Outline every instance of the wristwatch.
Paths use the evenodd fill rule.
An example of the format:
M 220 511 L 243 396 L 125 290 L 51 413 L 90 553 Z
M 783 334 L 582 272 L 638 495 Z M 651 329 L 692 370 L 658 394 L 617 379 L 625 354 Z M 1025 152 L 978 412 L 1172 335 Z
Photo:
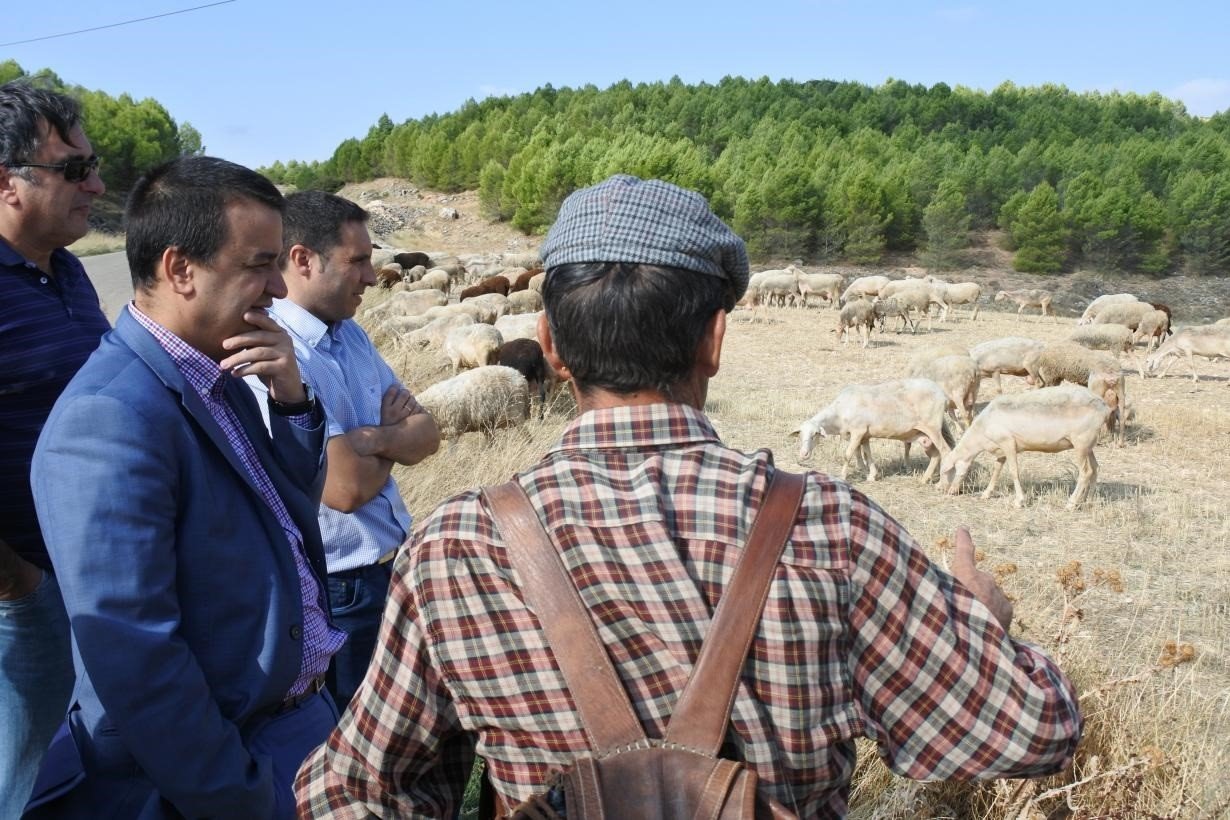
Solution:
M 270 396 L 267 401 L 271 413 L 286 417 L 307 414 L 315 408 L 315 398 L 309 385 L 303 383 L 305 399 L 299 402 L 290 403 L 278 401 Z

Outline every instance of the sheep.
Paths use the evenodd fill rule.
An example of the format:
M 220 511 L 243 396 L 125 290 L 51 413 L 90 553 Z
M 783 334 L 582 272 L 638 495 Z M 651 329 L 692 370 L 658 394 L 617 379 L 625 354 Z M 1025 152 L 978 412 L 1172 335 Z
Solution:
M 980 310 L 979 300 L 982 294 L 982 286 L 975 282 L 950 283 L 931 275 L 923 276 L 923 281 L 931 282 L 933 286 L 938 287 L 944 305 L 940 319 L 942 323 L 947 321 L 949 309 L 953 306 L 971 304 L 972 308 L 971 321 L 977 320 Z
M 529 418 L 529 390 L 525 377 L 513 368 L 489 365 L 472 369 L 435 384 L 416 396 L 417 400 L 433 416 L 441 437 L 453 443 L 465 432 L 484 432 L 489 440 L 493 438 L 494 430 L 523 423 Z
M 1230 317 L 1220 319 L 1213 323 L 1213 326 L 1230 326 Z
M 1038 354 L 1045 345 L 1044 342 L 1022 337 L 1004 337 L 986 341 L 971 348 L 968 354 L 977 367 L 980 379 L 994 375 L 998 394 L 1003 394 L 1001 374 L 1026 377 L 1028 384 L 1032 386 L 1035 382 L 1028 369 L 1027 362 Z
M 515 369 L 525 377 L 531 394 L 537 392 L 540 407 L 539 420 L 545 419 L 545 405 L 547 392 L 558 380 L 557 374 L 546 362 L 539 342 L 535 339 L 519 338 L 504 343 L 497 353 L 497 364 Z
M 1054 386 L 1063 381 L 1086 386 L 1092 393 L 1100 398 L 1111 408 L 1116 430 L 1116 445 L 1123 446 L 1125 432 L 1126 392 L 1122 367 L 1117 359 L 1102 352 L 1088 349 L 1071 342 L 1054 342 L 1046 345 L 1029 364 L 1031 374 L 1041 386 Z
M 944 415 L 947 398 L 939 385 L 925 379 L 904 379 L 869 385 L 852 385 L 843 389 L 831 403 L 790 434 L 799 437 L 799 460 L 808 459 L 816 436 L 849 436 L 849 445 L 845 451 L 841 478 L 845 480 L 851 462 L 860 459 L 867 465 L 869 482 L 877 480 L 877 469 L 871 457 L 869 442 L 870 438 L 885 438 L 903 441 L 907 460 L 911 443 L 920 442 L 930 459 L 922 480 L 924 484 L 929 481 L 953 441 L 951 434 L 944 426 Z
M 543 301 L 540 293 L 526 289 L 509 294 L 507 302 L 508 308 L 508 314 L 518 314 L 536 312 L 543 309 Z
M 464 265 L 458 257 L 453 255 L 446 255 L 428 254 L 434 266 L 431 270 L 442 270 L 448 274 L 451 278 L 457 278 L 464 277 L 466 273 L 466 269 Z
M 1167 319 L 1164 336 L 1169 336 L 1173 334 L 1171 323 L 1172 317 L 1172 310 L 1169 305 L 1161 303 L 1150 303 L 1155 310 L 1159 310 L 1166 314 Z
M 364 313 L 364 318 L 376 320 L 393 315 L 412 315 L 424 312 L 432 307 L 443 305 L 447 303 L 447 297 L 439 291 L 431 290 L 427 291 L 403 291 L 395 293 L 383 302 L 368 309 Z
M 897 328 L 898 334 L 910 320 L 908 308 L 895 298 L 881 299 L 877 297 L 872 304 L 876 327 L 883 333 L 887 317 L 899 318 L 901 321 Z
M 919 321 L 924 314 L 928 320 L 928 332 L 932 331 L 932 320 L 930 312 L 930 306 L 934 301 L 935 295 L 930 284 L 920 282 L 916 280 L 902 280 L 914 286 L 910 287 L 888 288 L 887 294 L 883 289 L 877 299 L 886 298 L 891 298 L 895 300 L 898 306 L 898 313 L 904 320 L 910 324 L 912 334 L 916 334 Z M 909 311 L 918 311 L 919 319 L 911 319 Z
M 515 339 L 536 339 L 538 322 L 541 312 L 514 315 L 506 315 L 496 319 L 495 328 L 500 331 L 506 343 Z
M 1024 506 L 1025 497 L 1021 484 L 1017 456 L 1018 452 L 1057 452 L 1074 449 L 1080 473 L 1076 486 L 1066 505 L 1069 511 L 1084 501 L 1097 479 L 1097 464 L 1093 448 L 1103 427 L 1107 424 L 1112 411 L 1105 401 L 1081 387 L 1062 385 L 994 398 L 981 412 L 953 449 L 943 457 L 940 468 L 940 488 L 955 496 L 971 465 L 982 452 L 990 452 L 998 459 L 982 496 L 983 500 L 990 497 L 1000 476 L 1004 462 L 1008 464 L 1015 488 L 1014 507 Z
M 1078 327 L 1067 340 L 1086 348 L 1110 352 L 1116 354 L 1126 353 L 1130 359 L 1136 363 L 1137 369 L 1142 379 L 1145 377 L 1143 363 L 1135 354 L 1134 333 L 1125 326 L 1117 324 L 1104 324 Z
M 1164 340 L 1170 329 L 1170 317 L 1164 310 L 1156 309 L 1141 317 L 1140 321 L 1133 336 L 1133 345 L 1142 340 L 1147 340 L 1146 354 L 1153 350 L 1154 346 Z
M 478 296 L 491 293 L 498 293 L 503 296 L 507 295 L 509 288 L 509 283 L 507 279 L 498 275 L 485 278 L 477 284 L 462 289 L 458 301 L 463 301 Z
M 1086 308 L 1077 322 L 1078 325 L 1084 325 L 1091 324 L 1101 310 L 1113 304 L 1123 304 L 1140 301 L 1135 295 L 1128 293 L 1102 295 L 1094 299 Z
M 476 320 L 488 324 L 492 324 L 500 318 L 509 312 L 509 302 L 507 297 L 497 292 L 479 295 L 459 304 L 467 305 L 470 309 L 475 311 Z
M 997 293 L 993 301 L 998 302 L 1010 300 L 1018 304 L 1017 316 L 1019 316 L 1026 307 L 1040 307 L 1042 316 L 1051 315 L 1050 307 L 1053 296 L 1049 291 L 1038 289 L 1023 289 L 1010 291 L 1002 290 Z
M 534 252 L 505 252 L 500 256 L 500 260 L 505 266 L 514 267 L 520 267 L 529 270 L 536 268 L 541 269 L 542 263 L 538 253 Z
M 493 326 L 479 323 L 457 326 L 447 332 L 444 340 L 443 349 L 445 356 L 449 359 L 455 374 L 464 369 L 496 364 L 500 348 L 504 343 L 502 336 Z
M 841 308 L 834 331 L 843 342 L 848 344 L 850 330 L 857 328 L 862 338 L 862 347 L 866 348 L 869 342 L 870 333 L 876 321 L 876 317 L 873 305 L 865 299 L 861 298 L 848 303 Z
M 416 284 L 443 292 L 447 295 L 451 287 L 451 280 L 448 273 L 439 269 L 433 269 L 426 272 Z
M 813 295 L 819 296 L 827 301 L 834 310 L 839 309 L 839 296 L 844 277 L 840 274 L 827 274 L 823 273 L 811 274 L 800 271 L 796 274 L 797 284 L 803 306 L 808 306 L 809 297 Z
M 396 283 L 403 281 L 404 272 L 401 266 L 396 264 L 390 264 L 384 266 L 377 271 L 377 286 L 387 289 Z
M 1213 325 L 1191 326 L 1180 330 L 1160 345 L 1156 351 L 1147 358 L 1147 368 L 1151 373 L 1166 359 L 1185 355 L 1191 368 L 1193 382 L 1198 382 L 1198 377 L 1194 364 L 1194 355 L 1209 358 L 1230 358 L 1230 322 L 1226 323 L 1219 322 Z M 1163 377 L 1167 374 L 1174 361 L 1170 361 L 1159 375 Z
M 1152 305 L 1143 302 L 1114 303 L 1101 309 L 1092 321 L 1093 325 L 1110 324 L 1119 324 L 1125 326 L 1132 331 L 1136 331 L 1143 317 L 1154 312 Z
M 911 359 L 906 370 L 907 377 L 929 379 L 940 385 L 947 397 L 947 406 L 967 427 L 972 423 L 974 402 L 977 395 L 980 378 L 977 367 L 966 351 L 937 349 L 921 352 Z
M 428 270 L 423 265 L 417 265 L 402 271 L 402 280 L 411 283 L 420 281 Z
M 531 290 L 541 293 L 542 287 L 546 277 L 546 272 L 541 272 L 536 274 L 529 280 L 528 287 Z
M 782 271 L 762 272 L 773 275 L 764 275 L 758 282 L 757 289 L 759 302 L 772 305 L 779 300 L 783 307 L 793 303 L 800 296 L 799 284 L 792 269 Z
M 449 331 L 455 328 L 475 323 L 471 316 L 461 313 L 453 313 L 435 318 L 422 327 L 406 334 L 402 337 L 402 341 L 412 349 L 433 349 L 441 347 Z
M 888 276 L 878 275 L 858 277 L 845 289 L 839 301 L 843 304 L 862 296 L 873 297 L 879 295 L 881 289 L 891 281 Z
M 426 253 L 405 251 L 401 251 L 394 254 L 393 259 L 399 266 L 405 269 L 409 269 L 418 266 L 426 267 L 431 264 L 431 259 Z
M 536 269 L 525 270 L 512 282 L 509 293 L 525 291 L 529 288 L 529 284 L 535 276 L 542 272 L 542 268 L 534 268 Z

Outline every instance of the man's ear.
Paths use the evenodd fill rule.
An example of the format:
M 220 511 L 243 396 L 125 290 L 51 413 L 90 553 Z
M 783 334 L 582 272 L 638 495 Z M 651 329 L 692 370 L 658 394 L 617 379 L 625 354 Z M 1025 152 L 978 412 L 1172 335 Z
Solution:
M 558 356 L 551 333 L 549 324 L 545 312 L 541 313 L 537 322 L 537 337 L 547 363 L 563 381 L 571 380 L 572 375 L 569 369 Z
M 16 206 L 20 204 L 20 197 L 15 183 L 16 175 L 6 167 L 0 165 L 0 201 L 11 206 Z
M 176 245 L 165 248 L 159 261 L 156 278 L 160 282 L 168 282 L 172 291 L 181 295 L 194 295 L 196 287 L 194 265 L 182 251 Z
M 720 366 L 721 351 L 726 327 L 726 312 L 719 308 L 707 322 L 696 352 L 696 364 L 701 374 L 707 378 L 712 378 L 718 373 Z
M 283 274 L 288 277 L 293 275 L 308 279 L 312 272 L 311 261 L 315 253 L 309 248 L 301 244 L 295 244 L 286 253 L 286 259 L 283 269 Z

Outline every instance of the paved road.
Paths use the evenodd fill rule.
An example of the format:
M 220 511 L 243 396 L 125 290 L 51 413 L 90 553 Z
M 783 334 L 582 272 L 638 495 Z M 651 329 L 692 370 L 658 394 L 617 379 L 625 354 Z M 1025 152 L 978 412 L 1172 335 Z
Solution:
M 124 305 L 133 298 L 133 290 L 125 252 L 115 252 L 81 258 L 84 266 L 102 301 L 109 320 L 114 324 Z

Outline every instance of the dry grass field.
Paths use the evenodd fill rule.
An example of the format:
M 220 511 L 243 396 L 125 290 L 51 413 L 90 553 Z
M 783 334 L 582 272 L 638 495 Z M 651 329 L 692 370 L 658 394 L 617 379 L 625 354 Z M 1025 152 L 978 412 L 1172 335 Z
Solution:
M 1015 635 L 1043 646 L 1060 659 L 1081 690 L 1087 730 L 1073 770 L 1046 781 L 1004 781 L 981 784 L 919 784 L 891 776 L 865 743 L 852 794 L 852 818 L 1209 818 L 1230 816 L 1230 391 L 1230 363 L 1197 360 L 1201 381 L 1194 385 L 1182 361 L 1164 379 L 1129 376 L 1127 391 L 1134 414 L 1123 449 L 1104 439 L 1095 452 L 1101 468 L 1091 500 L 1074 512 L 1063 510 L 1077 475 L 1071 454 L 1024 454 L 1020 463 L 1028 500 L 1023 509 L 1013 508 L 1008 476 L 988 502 L 978 497 L 992 466 L 985 455 L 967 477 L 963 494 L 952 498 L 918 482 L 926 459 L 916 448 L 910 463 L 901 463 L 901 444 L 879 440 L 871 445 L 882 478 L 868 484 L 863 470 L 851 468 L 850 479 L 902 521 L 936 561 L 944 562 L 947 540 L 958 525 L 967 524 L 984 556 L 982 566 L 995 572 L 1016 604 Z M 916 335 L 876 334 L 869 349 L 836 343 L 830 309 L 773 308 L 732 313 L 719 375 L 711 384 L 707 411 L 727 444 L 745 450 L 771 448 L 780 466 L 840 473 L 843 443 L 822 440 L 807 463 L 800 464 L 791 430 L 830 401 L 844 385 L 900 377 L 911 354 L 932 343 L 969 345 L 1011 334 L 1056 341 L 1070 334 L 1074 320 L 985 311 L 976 323 L 962 317 Z M 475 485 L 499 482 L 533 461 L 555 440 L 574 410 L 566 397 L 555 400 L 545 421 L 498 433 L 491 443 L 473 433 L 419 465 L 395 473 L 408 505 L 419 519 L 447 495 Z M 418 391 L 449 374 L 443 355 L 407 352 L 369 328 L 409 387 Z M 994 382 L 982 383 L 979 406 L 995 395 Z M 1004 377 L 1006 391 L 1024 390 L 1023 379 Z M 384 298 L 373 290 L 368 304 Z

